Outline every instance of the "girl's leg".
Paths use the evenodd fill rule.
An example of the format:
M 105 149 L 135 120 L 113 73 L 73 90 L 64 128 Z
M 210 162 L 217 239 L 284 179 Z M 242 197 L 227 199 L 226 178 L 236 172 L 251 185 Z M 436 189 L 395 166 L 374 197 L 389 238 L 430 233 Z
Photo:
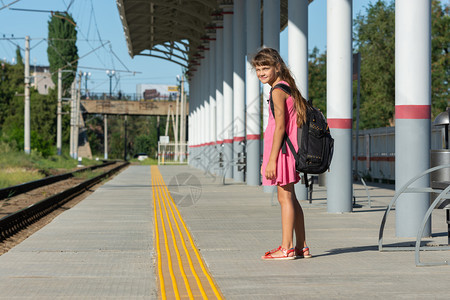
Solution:
M 307 247 L 306 242 L 305 231 L 304 216 L 303 211 L 297 199 L 295 193 L 295 189 L 292 194 L 292 201 L 294 206 L 295 214 L 295 220 L 294 227 L 296 239 L 296 244 L 297 248 L 302 249 L 303 247 Z
M 294 247 L 293 242 L 293 233 L 296 216 L 295 213 L 295 208 L 292 200 L 295 196 L 294 191 L 293 184 L 289 184 L 285 186 L 278 186 L 278 200 L 280 204 L 281 208 L 282 234 L 282 242 L 281 246 L 285 249 L 290 249 Z

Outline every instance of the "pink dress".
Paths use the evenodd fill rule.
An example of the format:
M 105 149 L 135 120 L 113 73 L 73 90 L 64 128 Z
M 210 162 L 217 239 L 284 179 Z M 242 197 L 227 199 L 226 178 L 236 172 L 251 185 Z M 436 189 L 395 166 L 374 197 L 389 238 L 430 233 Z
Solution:
M 283 186 L 292 183 L 296 183 L 301 179 L 295 169 L 295 160 L 288 145 L 286 145 L 286 152 L 284 155 L 280 146 L 280 148 L 277 159 L 276 173 L 277 177 L 273 180 L 266 179 L 264 175 L 262 177 L 262 185 L 278 185 Z M 286 132 L 296 151 L 298 150 L 297 141 L 297 126 L 296 122 L 297 118 L 293 99 L 290 95 L 286 100 L 285 105 L 285 123 Z M 269 117 L 267 126 L 264 133 L 264 148 L 262 170 L 262 174 L 264 174 L 269 158 L 271 152 L 275 127 L 275 121 L 269 104 Z M 278 83 L 283 83 L 289 85 L 285 82 L 281 81 Z

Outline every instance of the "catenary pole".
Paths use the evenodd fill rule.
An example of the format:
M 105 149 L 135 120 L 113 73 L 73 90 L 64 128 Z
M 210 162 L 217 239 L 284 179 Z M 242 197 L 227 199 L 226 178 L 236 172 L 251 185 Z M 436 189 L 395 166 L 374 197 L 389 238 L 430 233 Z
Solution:
M 24 151 L 27 155 L 31 153 L 30 138 L 30 37 L 26 35 L 25 40 L 25 59 L 24 82 L 24 113 Z
M 58 90 L 57 109 L 57 155 L 61 155 L 62 153 L 62 70 L 58 68 L 58 81 L 57 86 Z

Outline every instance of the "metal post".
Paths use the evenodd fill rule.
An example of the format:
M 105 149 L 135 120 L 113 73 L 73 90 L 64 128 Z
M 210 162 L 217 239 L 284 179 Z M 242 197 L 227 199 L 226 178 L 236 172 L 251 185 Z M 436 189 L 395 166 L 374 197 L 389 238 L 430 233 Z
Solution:
M 24 102 L 25 100 L 24 107 L 24 152 L 29 155 L 31 151 L 30 140 L 30 40 L 29 36 L 25 36 L 25 59 L 24 82 L 25 86 L 24 89 Z
M 333 213 L 352 212 L 352 182 L 352 113 L 353 109 L 352 100 L 352 0 L 327 0 L 327 113 L 328 123 L 332 134 L 335 140 L 333 160 L 330 167 L 330 171 L 327 175 L 327 211 Z
M 62 70 L 58 68 L 58 84 L 57 82 L 58 89 L 57 94 L 58 92 L 57 107 L 57 155 L 61 155 L 62 153 Z
M 288 5 L 288 58 L 290 69 L 297 83 L 299 90 L 304 98 L 308 100 L 308 20 L 308 0 L 289 0 Z M 295 193 L 298 200 L 308 200 L 308 190 L 303 182 L 301 181 L 295 185 Z
M 235 0 L 234 3 L 233 28 L 234 43 L 233 44 L 233 126 L 234 130 L 233 137 L 233 147 L 234 161 L 244 162 L 243 158 L 245 134 L 245 51 L 245 30 L 242 29 L 245 27 L 245 0 Z M 244 175 L 244 170 L 241 170 L 239 165 L 235 165 L 233 175 L 234 180 L 242 182 L 245 180 Z
M 261 9 L 261 5 L 260 0 L 246 0 L 246 17 L 247 21 L 246 30 L 247 28 L 246 39 L 247 43 L 246 48 L 247 57 L 246 64 L 246 129 L 247 146 L 246 148 L 247 166 L 247 184 L 253 186 L 260 185 L 260 164 L 261 160 L 260 137 L 260 87 L 260 83 L 251 64 L 252 55 L 256 53 L 257 49 L 261 46 L 261 17 L 260 13 Z
M 396 154 L 395 159 L 395 176 L 396 190 L 402 186 L 411 178 L 428 169 L 430 165 L 430 150 L 431 114 L 431 1 L 427 0 L 408 1 L 404 0 L 396 0 L 395 5 L 395 147 Z M 396 237 L 415 237 L 422 220 L 426 213 L 430 204 L 429 199 L 429 193 L 416 193 L 399 196 L 396 206 Z M 429 176 L 424 176 L 415 182 L 414 187 L 421 188 L 429 186 Z M 431 236 L 431 220 L 429 219 L 424 230 L 424 236 Z

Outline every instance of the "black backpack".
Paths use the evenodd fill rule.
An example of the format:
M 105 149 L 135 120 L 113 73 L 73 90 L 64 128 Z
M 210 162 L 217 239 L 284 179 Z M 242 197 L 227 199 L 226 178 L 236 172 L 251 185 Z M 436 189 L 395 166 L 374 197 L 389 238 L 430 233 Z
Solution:
M 303 124 L 301 128 L 297 128 L 298 153 L 296 152 L 292 143 L 285 132 L 284 141 L 282 147 L 282 152 L 286 154 L 286 142 L 294 156 L 296 163 L 296 171 L 304 173 L 306 186 L 308 186 L 307 174 L 320 174 L 328 170 L 332 160 L 334 145 L 334 140 L 331 136 L 328 124 L 321 111 L 314 107 L 312 105 L 311 101 L 307 101 L 307 121 Z M 272 90 L 275 88 L 279 88 L 291 96 L 291 91 L 290 87 L 283 83 L 279 83 L 272 88 L 269 100 L 270 105 L 274 118 L 274 105 L 272 99 Z

